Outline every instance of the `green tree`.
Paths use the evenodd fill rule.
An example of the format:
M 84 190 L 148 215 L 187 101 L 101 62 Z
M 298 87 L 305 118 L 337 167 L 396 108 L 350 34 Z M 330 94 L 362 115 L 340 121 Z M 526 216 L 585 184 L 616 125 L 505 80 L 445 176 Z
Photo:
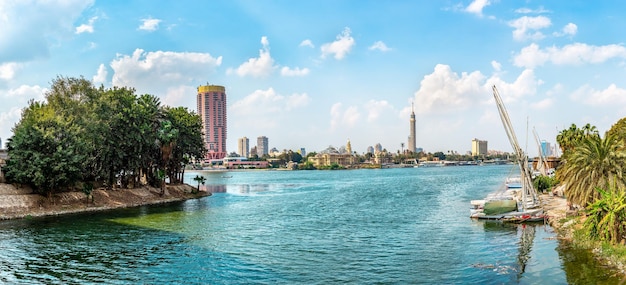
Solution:
M 610 189 L 606 190 L 599 188 L 597 190 L 601 197 L 589 205 L 586 210 L 588 216 L 584 223 L 584 227 L 588 235 L 592 238 L 610 242 L 617 243 L 621 241 L 626 233 L 625 223 L 626 219 L 626 192 L 614 185 Z
M 164 108 L 165 118 L 172 123 L 172 128 L 178 131 L 175 145 L 172 151 L 172 155 L 168 165 L 168 175 L 170 178 L 170 183 L 182 183 L 183 181 L 185 166 L 191 162 L 194 158 L 199 159 L 205 156 L 206 150 L 203 142 L 202 133 L 202 125 L 201 118 L 193 112 L 188 111 L 188 109 L 183 107 L 175 108 Z
M 446 155 L 442 152 L 435 152 L 433 155 L 433 156 L 438 158 L 440 160 L 444 160 L 446 159 Z
M 167 174 L 167 166 L 172 158 L 174 149 L 176 145 L 179 134 L 179 130 L 174 127 L 172 123 L 168 120 L 163 120 L 157 134 L 157 143 L 161 151 L 161 159 L 157 176 L 159 177 L 161 190 L 161 195 L 167 195 L 166 188 L 165 189 Z
M 205 185 L 206 179 L 204 176 L 197 175 L 192 179 L 198 183 L 197 187 L 197 191 L 199 191 L 199 188 L 200 184 Z
M 49 197 L 57 190 L 73 186 L 82 179 L 82 168 L 85 158 L 83 145 L 79 138 L 80 128 L 55 113 L 51 105 L 31 101 L 28 107 L 24 109 L 22 118 L 13 129 L 14 135 L 8 141 L 8 152 L 10 157 L 5 168 L 7 180 L 12 183 L 17 183 L 29 185 L 36 191 Z
M 564 163 L 557 172 L 557 179 L 565 184 L 565 193 L 571 202 L 580 205 L 584 207 L 600 198 L 600 192 L 596 191 L 597 188 L 605 188 L 611 184 L 615 184 L 616 188 L 624 188 L 624 170 L 625 154 L 616 136 L 607 134 L 604 138 L 593 135 L 583 138 L 581 143 L 573 148 L 566 157 Z
M 591 126 L 590 124 L 586 124 L 584 127 L 579 129 L 574 123 L 569 128 L 564 130 L 560 131 L 556 138 L 557 142 L 559 145 L 564 156 L 566 156 L 578 145 L 587 137 L 599 137 L 598 131 L 595 126 Z

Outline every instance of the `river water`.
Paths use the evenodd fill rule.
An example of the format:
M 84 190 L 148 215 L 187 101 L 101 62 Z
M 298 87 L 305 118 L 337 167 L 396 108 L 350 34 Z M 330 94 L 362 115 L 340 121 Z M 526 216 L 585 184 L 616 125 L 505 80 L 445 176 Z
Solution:
M 573 249 L 555 239 L 556 234 L 546 225 L 522 226 L 470 220 L 469 216 L 469 200 L 479 199 L 503 186 L 503 181 L 512 171 L 511 166 L 446 167 L 332 171 L 282 171 L 200 172 L 186 173 L 185 180 L 193 185 L 192 177 L 199 174 L 207 178 L 206 188 L 214 192 L 213 196 L 168 205 L 150 206 L 100 213 L 0 222 L 0 283 L 17 284 L 334 284 L 340 283 L 359 284 L 614 284 L 622 281 L 591 258 L 588 252 Z

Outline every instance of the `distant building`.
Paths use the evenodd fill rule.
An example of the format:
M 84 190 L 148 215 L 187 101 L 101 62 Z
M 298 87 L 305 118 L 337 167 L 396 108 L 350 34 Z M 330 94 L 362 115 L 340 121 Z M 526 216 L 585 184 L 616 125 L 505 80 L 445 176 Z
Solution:
M 269 153 L 268 138 L 265 136 L 259 136 L 257 139 L 257 155 L 260 157 L 264 155 L 269 155 Z
M 248 161 L 247 158 L 243 157 L 227 157 L 223 159 L 223 164 L 226 169 L 251 169 L 268 168 L 269 164 L 267 161 Z
M 368 146 L 367 149 L 367 153 L 374 154 L 375 152 L 374 147 L 370 146 Z
M 300 148 L 300 151 L 299 152 L 302 157 L 306 157 L 306 149 L 304 148 Z
M 542 140 L 541 143 L 541 147 L 542 155 L 545 157 L 553 156 L 551 144 L 548 142 L 544 140 Z
M 324 152 L 308 158 L 308 161 L 312 163 L 316 167 L 325 166 L 329 166 L 333 164 L 337 164 L 344 167 L 354 165 L 356 162 L 356 157 L 350 154 L 345 153 L 341 154 L 337 152 Z
M 410 133 L 408 141 L 408 150 L 411 152 L 416 152 L 416 123 L 414 109 L 412 103 L 412 112 L 410 116 Z
M 210 85 L 205 85 L 197 87 L 197 110 L 200 117 L 201 117 L 204 136 L 204 142 L 208 151 L 205 160 L 223 159 L 227 154 L 226 147 L 227 131 L 227 124 L 226 95 L 224 86 Z
M 352 154 L 352 150 L 350 140 L 348 139 L 346 147 L 346 151 L 348 154 Z
M 247 137 L 243 137 L 238 140 L 238 154 L 243 157 L 248 157 L 250 156 L 249 149 L 249 140 Z
M 486 155 L 488 150 L 488 146 L 487 141 L 479 140 L 475 138 L 475 139 L 472 140 L 472 156 L 475 156 Z
M 272 147 L 274 148 L 270 149 L 268 154 L 272 157 L 275 157 L 280 155 L 281 153 L 276 147 Z
M 381 144 L 379 143 L 377 143 L 374 147 L 374 151 L 377 152 L 382 152 L 383 148 Z
M 257 156 L 258 156 L 257 148 L 258 147 L 254 146 L 250 149 L 250 157 Z

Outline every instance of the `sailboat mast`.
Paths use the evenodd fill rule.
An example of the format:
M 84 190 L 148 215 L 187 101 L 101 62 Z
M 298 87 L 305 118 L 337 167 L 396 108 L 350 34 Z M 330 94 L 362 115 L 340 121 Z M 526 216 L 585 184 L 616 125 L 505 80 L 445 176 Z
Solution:
M 528 158 L 521 148 L 519 144 L 511 123 L 507 110 L 503 103 L 495 84 L 492 88 L 493 89 L 493 93 L 505 131 L 517 157 L 518 163 L 520 168 L 522 181 L 522 208 L 526 209 L 529 203 L 534 206 L 539 204 L 537 195 L 533 187 L 531 179 L 531 173 L 528 164 Z M 527 195 L 530 195 L 531 201 L 527 201 Z

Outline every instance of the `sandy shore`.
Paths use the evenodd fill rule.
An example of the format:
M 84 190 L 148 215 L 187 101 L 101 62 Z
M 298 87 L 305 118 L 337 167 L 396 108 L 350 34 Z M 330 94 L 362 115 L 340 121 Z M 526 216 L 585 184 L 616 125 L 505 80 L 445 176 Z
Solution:
M 544 212 L 548 217 L 548 222 L 553 228 L 558 229 L 562 226 L 561 221 L 567 216 L 567 212 L 568 208 L 566 199 L 558 196 L 546 194 L 542 194 L 540 197 L 544 211 Z
M 160 188 L 145 187 L 130 189 L 107 190 L 97 189 L 92 192 L 93 199 L 88 199 L 83 192 L 71 192 L 57 193 L 49 200 L 38 194 L 33 194 L 30 188 L 17 188 L 9 184 L 0 184 L 0 220 L 16 219 L 30 217 L 52 216 L 75 213 L 100 211 L 113 209 L 174 202 L 203 197 L 212 195 L 204 190 L 194 194 L 195 187 L 185 184 L 167 186 L 168 194 L 164 196 L 160 196 Z

